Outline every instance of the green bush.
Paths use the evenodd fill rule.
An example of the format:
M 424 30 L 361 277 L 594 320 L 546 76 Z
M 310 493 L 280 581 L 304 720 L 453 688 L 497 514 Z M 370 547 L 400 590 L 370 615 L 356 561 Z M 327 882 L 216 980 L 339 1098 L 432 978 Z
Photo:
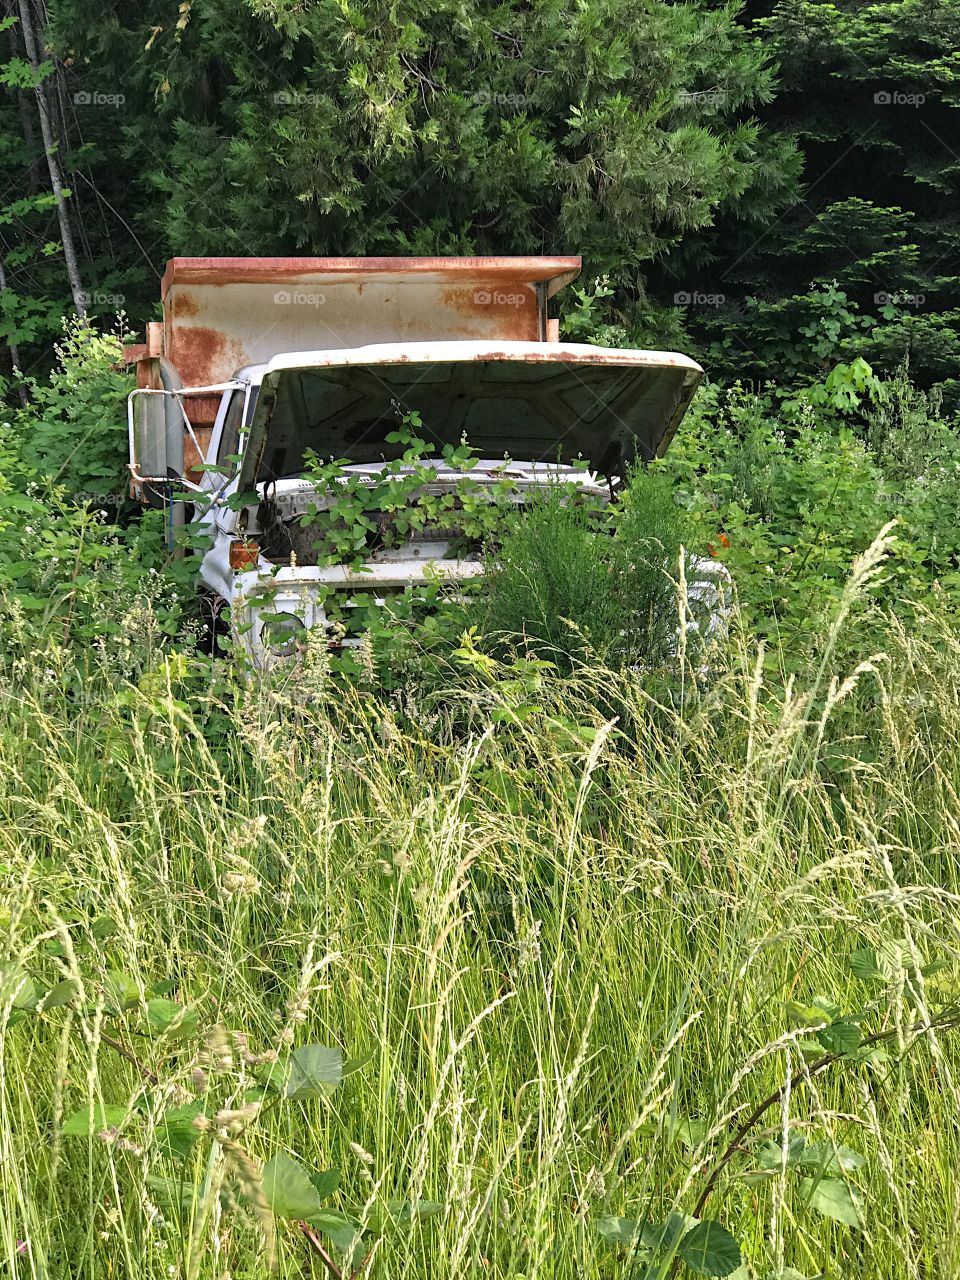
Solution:
M 656 707 L 643 675 L 595 666 L 567 675 L 486 661 L 483 689 L 463 679 L 443 705 L 318 683 L 307 701 L 300 677 L 278 687 L 251 681 L 219 711 L 225 731 L 209 734 L 210 696 L 177 655 L 132 682 L 109 660 L 69 699 L 55 694 L 42 667 L 15 668 L 0 649 L 0 809 L 0 985 L 0 1247 L 10 1276 L 293 1280 L 307 1274 L 444 1280 L 607 1280 L 621 1276 L 856 1276 L 860 1280 L 926 1280 L 932 1240 L 946 1276 L 958 1275 L 954 1172 L 960 1159 L 958 1015 L 960 932 L 955 800 L 960 781 L 960 628 L 936 610 L 922 636 L 888 625 L 881 659 L 846 671 L 841 691 L 812 669 L 790 682 L 757 670 L 757 645 L 747 640 L 705 695 Z
M 747 626 L 770 643 L 772 658 L 791 670 L 800 670 L 838 604 L 851 563 L 887 523 L 896 521 L 896 555 L 873 585 L 864 607 L 874 602 L 908 617 L 936 584 L 952 596 L 960 585 L 960 444 L 951 424 L 940 419 L 937 401 L 914 390 L 904 376 L 880 382 L 862 361 L 836 368 L 824 382 L 786 397 L 769 390 L 706 387 L 660 468 L 671 479 L 700 536 L 722 558 L 734 576 Z
M 12 417 L 13 430 L 20 443 L 20 459 L 25 470 L 62 486 L 68 500 L 81 504 L 106 498 L 116 511 L 122 507 L 128 480 L 127 468 L 126 399 L 133 380 L 121 367 L 123 334 L 121 326 L 102 334 L 87 322 L 75 318 L 64 322 L 64 335 L 56 349 L 57 363 L 47 380 L 27 379 L 28 403 Z
M 162 512 L 145 512 L 126 522 L 123 516 L 136 510 L 125 495 L 126 440 L 124 399 L 132 380 L 117 366 L 122 353 L 120 332 L 101 334 L 82 322 L 70 321 L 58 352 L 59 364 L 46 382 L 28 380 L 28 402 L 0 424 L 0 600 L 4 621 L 2 640 L 26 664 L 40 662 L 60 680 L 80 679 L 90 668 L 94 654 L 115 653 L 126 678 L 144 668 L 157 644 L 181 625 L 184 588 L 168 574 Z

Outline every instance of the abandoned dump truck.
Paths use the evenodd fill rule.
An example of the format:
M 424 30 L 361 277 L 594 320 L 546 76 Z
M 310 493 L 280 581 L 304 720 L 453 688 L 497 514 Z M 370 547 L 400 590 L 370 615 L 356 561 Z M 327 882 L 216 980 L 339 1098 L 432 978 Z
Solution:
M 305 476 L 307 454 L 345 460 L 372 485 L 399 453 L 392 441 L 401 414 L 416 410 L 431 443 L 456 446 L 465 438 L 480 459 L 469 471 L 470 484 L 492 492 L 508 477 L 519 503 L 538 487 L 561 481 L 601 496 L 635 456 L 648 460 L 664 452 L 703 375 L 698 363 L 680 354 L 561 343 L 558 320 L 548 318 L 548 301 L 580 272 L 579 257 L 467 257 L 461 258 L 174 258 L 162 282 L 163 321 L 148 325 L 145 344 L 126 350 L 137 369 L 137 389 L 130 394 L 128 422 L 132 493 L 142 501 L 169 509 L 171 527 L 184 521 L 185 498 L 193 494 L 210 546 L 197 560 L 203 588 L 231 608 L 231 620 L 258 666 L 288 655 L 303 627 L 326 627 L 331 591 L 349 608 L 351 594 L 372 594 L 376 602 L 437 577 L 455 582 L 483 574 L 482 554 L 455 550 L 455 530 L 425 529 L 390 547 L 372 548 L 364 564 L 318 564 L 300 519 L 331 499 Z M 456 467 L 436 462 L 436 492 L 453 491 L 466 477 Z

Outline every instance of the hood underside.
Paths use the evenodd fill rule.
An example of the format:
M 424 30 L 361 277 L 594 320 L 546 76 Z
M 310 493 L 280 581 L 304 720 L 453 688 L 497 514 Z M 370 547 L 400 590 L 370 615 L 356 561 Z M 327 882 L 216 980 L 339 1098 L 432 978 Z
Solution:
M 595 471 L 611 476 L 635 456 L 650 458 L 662 453 L 683 415 L 703 372 L 693 360 L 675 353 L 612 350 L 579 344 L 450 342 L 394 344 L 277 357 L 266 366 L 241 473 L 240 486 L 299 475 L 304 469 L 304 450 L 311 449 L 324 458 L 345 458 L 354 463 L 374 463 L 398 458 L 401 448 L 387 440 L 405 414 L 416 410 L 423 423 L 415 432 L 438 447 L 466 440 L 482 457 L 567 463 L 584 458 Z

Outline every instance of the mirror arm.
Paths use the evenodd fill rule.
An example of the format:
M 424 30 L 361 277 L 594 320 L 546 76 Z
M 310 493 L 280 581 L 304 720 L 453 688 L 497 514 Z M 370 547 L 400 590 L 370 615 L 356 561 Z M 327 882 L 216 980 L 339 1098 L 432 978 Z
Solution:
M 184 489 L 197 493 L 207 494 L 205 489 L 183 477 L 178 476 L 175 481 L 168 478 L 164 480 L 159 480 L 142 476 L 139 471 L 137 463 L 133 462 L 127 464 L 133 483 L 141 487 L 149 485 L 156 486 L 162 484 L 175 484 Z

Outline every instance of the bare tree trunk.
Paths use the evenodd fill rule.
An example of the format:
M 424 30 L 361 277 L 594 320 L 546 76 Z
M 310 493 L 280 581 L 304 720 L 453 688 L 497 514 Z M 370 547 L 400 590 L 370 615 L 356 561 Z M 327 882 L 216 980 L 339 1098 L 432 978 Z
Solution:
M 47 158 L 51 186 L 56 202 L 65 262 L 76 311 L 83 318 L 86 314 L 85 295 L 82 287 L 64 190 L 64 185 L 57 152 L 58 143 L 53 134 L 48 100 L 44 83 L 39 79 L 39 61 L 37 44 L 30 7 L 30 0 L 18 0 L 23 38 L 28 60 L 37 78 L 36 92 L 42 137 Z

